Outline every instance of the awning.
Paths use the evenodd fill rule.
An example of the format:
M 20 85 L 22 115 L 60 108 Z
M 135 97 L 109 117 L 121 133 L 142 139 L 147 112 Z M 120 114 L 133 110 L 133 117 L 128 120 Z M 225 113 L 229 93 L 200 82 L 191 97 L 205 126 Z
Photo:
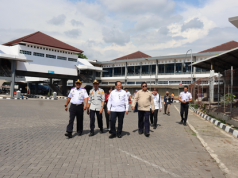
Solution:
M 21 62 L 34 62 L 32 60 L 28 60 L 25 58 L 18 56 L 12 55 L 1 53 L 0 54 L 0 58 L 8 59 L 9 60 L 13 60 Z
M 194 67 L 196 67 L 208 70 L 211 70 L 211 66 L 213 66 L 213 70 L 215 70 L 215 72 L 223 72 L 223 71 L 231 69 L 231 66 L 233 66 L 233 68 L 238 68 L 238 48 L 234 48 L 234 49 L 224 52 L 208 58 L 201 61 L 196 62 L 191 65 Z

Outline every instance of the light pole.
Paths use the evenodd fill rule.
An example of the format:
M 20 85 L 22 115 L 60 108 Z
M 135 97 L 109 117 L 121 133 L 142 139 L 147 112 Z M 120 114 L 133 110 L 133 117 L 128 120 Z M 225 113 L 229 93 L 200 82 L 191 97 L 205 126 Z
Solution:
M 150 92 L 151 90 L 151 73 L 150 64 L 149 66 L 150 78 Z M 145 60 L 149 62 L 148 58 L 147 60 L 146 58 Z
M 187 54 L 190 50 L 191 52 L 191 85 L 192 83 L 192 49 L 191 49 L 187 51 L 186 55 L 187 57 Z

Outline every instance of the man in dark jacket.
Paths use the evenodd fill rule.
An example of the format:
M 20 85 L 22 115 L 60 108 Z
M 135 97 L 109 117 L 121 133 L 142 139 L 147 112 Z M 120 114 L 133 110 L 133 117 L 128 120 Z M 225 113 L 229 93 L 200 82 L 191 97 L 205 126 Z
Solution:
M 172 102 L 171 100 L 171 96 L 170 96 L 168 91 L 166 91 L 166 95 L 164 97 L 164 114 L 168 113 L 168 116 L 170 116 L 170 106 Z

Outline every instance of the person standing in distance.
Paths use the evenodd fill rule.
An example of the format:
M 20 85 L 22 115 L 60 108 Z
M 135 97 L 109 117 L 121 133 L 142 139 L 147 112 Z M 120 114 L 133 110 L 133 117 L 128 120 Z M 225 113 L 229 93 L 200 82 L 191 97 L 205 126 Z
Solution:
M 157 93 L 157 89 L 155 88 L 154 87 L 152 94 L 155 107 L 154 113 L 153 114 L 151 109 L 150 115 L 151 127 L 152 125 L 154 130 L 155 129 L 157 128 L 157 122 L 158 110 L 160 109 L 161 112 L 162 110 L 162 103 L 160 94 Z
M 173 103 L 174 99 L 174 92 L 172 92 L 171 97 L 171 103 Z
M 129 101 L 131 101 L 131 94 L 129 90 L 128 92 L 128 88 L 125 88 L 126 93 Z
M 122 86 L 120 81 L 116 81 L 118 82 L 115 82 L 115 88 L 117 88 L 110 93 L 107 106 L 109 116 L 111 113 L 111 128 L 110 133 L 112 134 L 108 137 L 111 138 L 112 138 L 116 137 L 116 134 L 118 138 L 121 138 L 122 136 L 123 121 L 125 113 L 128 114 L 129 105 L 128 100 L 127 94 L 126 94 L 125 90 L 122 90 Z M 118 116 L 118 126 L 117 133 L 116 131 L 115 125 L 116 123 L 116 119 Z
M 88 95 L 86 90 L 81 88 L 82 82 L 78 79 L 79 80 L 75 81 L 75 86 L 77 87 L 72 88 L 68 96 L 68 98 L 65 105 L 65 111 L 67 111 L 69 109 L 67 107 L 70 101 L 71 104 L 69 110 L 70 116 L 69 117 L 69 123 L 67 127 L 65 136 L 68 136 L 68 138 L 72 138 L 73 126 L 75 118 L 76 115 L 77 121 L 77 132 L 79 136 L 81 136 L 83 131 L 83 116 L 84 110 L 86 110 L 87 109 Z M 84 103 L 84 98 L 85 100 L 85 106 Z
M 188 92 L 188 86 L 184 86 L 184 91 L 180 93 L 179 98 L 180 103 L 181 101 L 181 106 L 180 111 L 181 119 L 180 124 L 183 124 L 184 126 L 188 125 L 186 124 L 187 120 L 189 105 L 189 102 L 192 102 L 192 97 L 191 93 Z M 183 117 L 183 116 L 185 112 L 185 117 Z
M 145 133 L 144 133 L 146 137 L 149 137 L 150 125 L 149 119 L 150 113 L 150 106 L 151 108 L 151 112 L 154 113 L 155 108 L 153 99 L 152 94 L 148 89 L 147 91 L 147 83 L 145 82 L 144 81 L 141 85 L 142 90 L 139 90 L 136 94 L 134 99 L 132 103 L 132 110 L 136 109 L 135 108 L 136 102 L 138 102 L 138 128 L 139 134 L 143 134 L 143 130 L 145 125 Z M 145 122 L 144 120 L 145 117 Z
M 169 116 L 170 116 L 170 112 L 171 98 L 169 95 L 169 93 L 170 92 L 166 91 L 166 95 L 164 97 L 164 115 L 165 115 L 167 111 L 168 115 Z
M 97 116 L 98 127 L 100 128 L 100 133 L 103 133 L 103 125 L 102 114 L 104 105 L 105 97 L 104 90 L 100 88 L 99 87 L 99 82 L 96 80 L 94 80 L 93 85 L 94 88 L 90 90 L 90 92 L 87 111 L 88 116 L 90 113 L 90 132 L 89 136 L 94 136 L 95 120 L 95 113 Z

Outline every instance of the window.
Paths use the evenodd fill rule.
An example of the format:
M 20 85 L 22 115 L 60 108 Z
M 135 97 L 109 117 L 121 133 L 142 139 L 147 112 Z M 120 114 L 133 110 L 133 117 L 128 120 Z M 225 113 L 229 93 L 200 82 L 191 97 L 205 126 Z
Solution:
M 36 48 L 39 49 L 39 47 Z
M 112 68 L 104 68 L 102 69 L 109 72 L 103 72 L 103 77 L 112 77 Z
M 57 55 L 57 59 L 62 60 L 67 60 L 67 58 L 66 57 L 58 56 Z
M 57 56 L 53 55 L 46 54 L 46 57 L 49 58 L 56 59 L 56 57 Z
M 140 66 L 135 66 L 135 74 L 140 74 Z
M 136 84 L 134 83 L 136 82 L 127 82 L 127 84 L 132 85 Z
M 122 75 L 125 75 L 125 67 L 122 67 Z
M 21 55 L 22 54 L 31 55 L 31 51 L 20 50 Z
M 72 58 L 68 58 L 68 62 L 69 61 L 77 62 L 77 59 Z
M 174 73 L 174 64 L 168 64 L 166 65 L 165 66 L 165 73 Z
M 191 66 L 188 66 L 192 63 L 185 63 L 185 67 L 183 68 L 183 72 L 190 73 L 191 73 Z
M 159 66 L 159 73 L 164 73 L 164 64 L 157 65 Z
M 116 76 L 121 75 L 122 69 L 121 71 L 121 67 L 115 67 L 114 70 L 114 75 Z
M 96 77 L 100 77 L 101 73 L 102 72 L 96 72 Z
M 41 53 L 34 52 L 33 55 L 35 56 L 44 57 L 44 55 L 45 54 Z
M 128 75 L 134 75 L 135 74 L 135 70 L 134 66 L 129 66 L 128 69 Z
M 142 66 L 142 74 L 150 74 L 150 66 L 148 65 L 144 65 L 146 66 Z
M 176 63 L 176 73 L 181 73 L 182 71 L 182 63 Z
M 209 72 L 209 70 L 202 69 L 202 72 Z
M 108 82 L 102 82 L 102 84 L 108 85 Z
M 137 85 L 140 85 L 144 82 L 136 82 Z
M 156 65 L 151 65 L 151 74 L 155 74 L 156 72 Z
M 182 84 L 191 84 L 191 81 L 182 81 Z
M 169 84 L 179 84 L 181 82 L 179 81 L 169 81 Z
M 158 84 L 168 84 L 168 81 L 158 81 Z

